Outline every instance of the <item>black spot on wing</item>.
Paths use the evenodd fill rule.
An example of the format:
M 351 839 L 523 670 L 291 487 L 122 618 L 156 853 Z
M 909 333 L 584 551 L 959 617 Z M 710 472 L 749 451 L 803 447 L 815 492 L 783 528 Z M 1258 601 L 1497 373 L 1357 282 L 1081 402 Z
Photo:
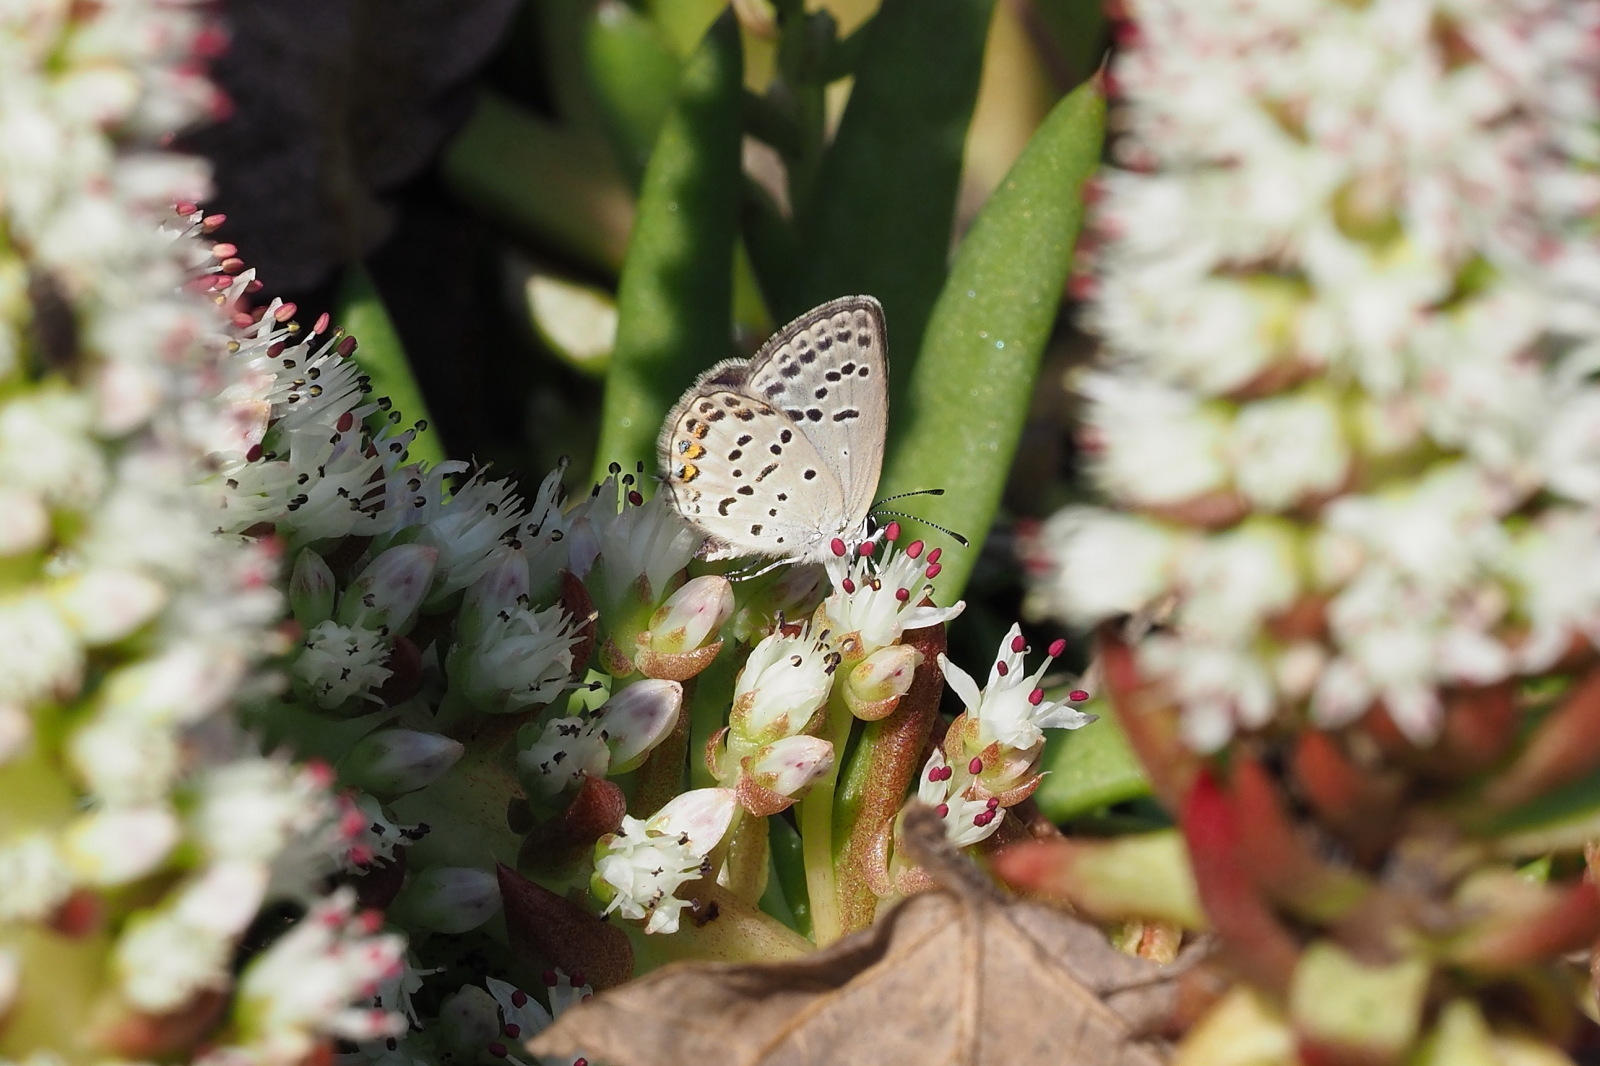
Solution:
M 860 417 L 860 412 L 855 409 L 843 409 L 833 414 L 832 419 L 835 422 L 842 422 Z

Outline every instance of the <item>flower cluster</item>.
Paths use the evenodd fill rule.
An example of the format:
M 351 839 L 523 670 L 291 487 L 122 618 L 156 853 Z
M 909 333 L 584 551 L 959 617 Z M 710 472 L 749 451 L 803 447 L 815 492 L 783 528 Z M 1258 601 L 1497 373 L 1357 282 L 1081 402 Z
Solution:
M 140 1060 L 194 1055 L 220 1063 L 296 1063 L 331 1035 L 366 1038 L 396 1030 L 393 1014 L 348 1009 L 394 969 L 400 943 L 357 915 L 349 892 L 327 897 L 325 881 L 356 844 L 355 811 L 332 796 L 327 767 L 264 756 L 233 720 L 234 702 L 252 694 L 258 661 L 281 648 L 275 550 L 268 541 L 216 534 L 222 485 L 205 462 L 238 431 L 228 396 L 250 387 L 228 349 L 255 324 L 232 315 L 237 264 L 231 249 L 202 238 L 220 223 L 192 206 L 209 189 L 205 164 L 158 148 L 161 139 L 222 105 L 195 61 L 215 51 L 220 36 L 202 8 L 184 3 L 74 6 L 25 0 L 0 14 L 0 391 L 0 919 L 0 1057 L 35 1060 L 71 1043 L 80 1057 Z M 265 952 L 249 946 L 247 932 L 268 903 L 310 910 Z
M 1412 741 L 1426 742 L 1440 731 L 1442 686 L 1482 686 L 1519 673 L 1541 673 L 1600 629 L 1600 583 L 1587 575 L 1600 544 L 1596 435 L 1599 259 L 1588 221 L 1600 203 L 1599 11 L 1594 4 L 1389 1 L 1358 5 L 1319 0 L 1270 5 L 1137 0 L 1117 69 L 1116 167 L 1102 178 L 1086 284 L 1106 358 L 1080 382 L 1088 403 L 1085 443 L 1097 484 L 1119 510 L 1071 508 L 1050 523 L 1043 548 L 1056 565 L 1039 599 L 1078 624 L 1143 610 L 1165 623 L 1140 649 L 1140 668 L 1179 695 L 1188 742 L 1204 751 L 1293 710 L 1335 727 L 1380 707 Z

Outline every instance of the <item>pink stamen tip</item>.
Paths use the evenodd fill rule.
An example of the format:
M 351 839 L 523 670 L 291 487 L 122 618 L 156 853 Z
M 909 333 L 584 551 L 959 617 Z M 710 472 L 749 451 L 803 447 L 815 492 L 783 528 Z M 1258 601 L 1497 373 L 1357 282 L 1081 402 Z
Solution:
M 1026 647 L 1026 642 L 1023 635 L 1019 634 L 1013 638 L 1010 644 L 1011 650 L 1015 653 L 1021 653 L 1025 651 Z
M 327 330 L 330 324 L 330 317 L 328 313 L 324 311 L 318 318 L 314 324 L 312 330 L 313 335 L 319 335 Z
M 980 774 L 983 769 L 983 761 L 980 756 L 975 756 L 969 761 L 968 768 L 969 773 L 975 776 Z
M 514 1006 L 518 1008 L 525 1006 L 528 1000 L 528 995 L 522 989 L 515 989 L 511 996 L 511 1000 Z M 553 973 L 551 979 L 547 981 L 547 984 L 554 984 Z
M 174 204 L 174 209 L 177 214 L 186 216 L 194 214 L 199 208 L 197 204 L 189 201 L 181 201 Z
M 847 552 L 847 548 L 843 539 L 835 536 L 830 543 L 830 549 L 836 557 L 841 557 L 845 556 Z
M 343 433 L 348 432 L 353 426 L 355 421 L 353 412 L 347 410 L 339 419 L 336 424 L 336 428 L 338 432 Z
M 910 597 L 910 592 L 907 588 L 896 588 L 895 596 L 898 601 L 903 603 L 908 601 Z
M 990 797 L 986 802 L 986 806 L 990 811 L 999 807 L 999 801 L 997 797 Z
M 238 251 L 236 245 L 224 242 L 220 242 L 213 245 L 211 250 L 213 258 L 220 261 L 236 257 Z
M 973 823 L 975 826 L 982 827 L 986 826 L 992 822 L 996 816 L 996 812 L 992 810 L 986 810 L 973 817 Z
M 1009 674 L 1009 666 L 1003 661 L 997 661 L 995 667 L 998 676 L 1004 677 Z
M 1066 640 L 1059 638 L 1049 645 L 1048 653 L 1051 658 L 1057 658 L 1061 656 L 1066 649 Z
M 876 546 L 871 540 L 861 543 L 857 549 L 859 555 L 864 558 L 871 556 Z
M 942 548 L 934 548 L 928 555 L 928 563 L 937 563 L 942 554 Z
M 1044 696 L 1044 692 L 1042 688 L 1036 688 L 1030 692 L 1028 699 L 1030 705 L 1038 706 L 1043 702 Z
M 891 521 L 885 528 L 884 533 L 885 539 L 891 542 L 897 541 L 901 531 L 901 527 L 897 521 Z
M 853 579 L 847 577 L 842 580 L 842 589 L 848 594 L 853 594 L 856 590 L 857 586 Z
M 925 570 L 925 576 L 930 580 L 936 578 L 942 570 L 942 566 L 937 563 L 930 563 Z
M 355 337 L 351 336 L 346 336 L 337 345 L 336 350 L 340 356 L 348 358 L 357 349 L 357 341 Z
M 571 987 L 578 988 L 588 983 L 582 971 L 574 971 L 570 976 L 569 980 Z
M 201 224 L 204 229 L 210 231 L 219 228 L 225 223 L 227 216 L 221 213 L 218 213 L 202 217 Z M 184 212 L 186 214 L 191 214 L 199 208 L 190 204 L 191 210 Z
M 259 461 L 264 453 L 264 450 L 260 444 L 254 444 L 247 450 L 246 457 L 246 462 L 254 462 Z
M 285 302 L 278 307 L 274 314 L 275 320 L 281 323 L 289 322 L 294 316 L 298 309 L 296 304 L 292 302 Z
M 506 1023 L 503 1027 L 503 1035 L 511 1039 L 516 1039 L 520 1034 L 520 1026 L 514 1023 Z
M 1080 702 L 1089 699 L 1089 692 L 1079 689 L 1070 690 L 1068 697 L 1070 702 Z
M 488 1045 L 487 1049 L 492 1056 L 499 1058 L 506 1058 L 508 1051 L 504 1044 L 497 1042 L 493 1042 Z
M 947 817 L 949 813 L 949 808 L 947 804 L 941 803 L 935 807 L 936 813 L 942 818 Z
M 636 490 L 632 490 L 628 494 L 627 498 L 629 503 L 635 506 L 642 506 L 644 500 L 641 493 Z
M 919 558 L 923 551 L 925 546 L 921 540 L 915 540 L 905 548 L 905 554 L 910 558 L 915 559 Z

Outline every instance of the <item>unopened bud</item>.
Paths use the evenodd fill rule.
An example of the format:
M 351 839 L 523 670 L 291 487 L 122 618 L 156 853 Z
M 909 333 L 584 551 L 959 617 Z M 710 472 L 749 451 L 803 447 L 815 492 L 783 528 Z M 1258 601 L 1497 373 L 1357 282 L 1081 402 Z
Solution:
M 373 629 L 384 627 L 392 634 L 403 634 L 413 624 L 417 611 L 432 583 L 433 569 L 438 556 L 437 548 L 420 544 L 400 544 L 385 550 L 367 566 L 340 598 L 337 619 L 345 625 L 359 625 Z
M 289 580 L 288 591 L 289 604 L 295 621 L 304 629 L 309 630 L 332 617 L 335 603 L 336 581 L 331 569 L 319 553 L 307 548 L 297 557 Z
M 364 737 L 351 748 L 341 765 L 341 780 L 385 799 L 423 788 L 437 780 L 459 760 L 464 751 L 462 743 L 441 735 L 406 729 L 383 729 Z
M 501 612 L 517 608 L 529 591 L 529 575 L 527 562 L 522 552 L 504 545 L 497 548 L 495 562 L 466 590 L 457 615 L 457 639 L 459 643 L 475 644 L 487 627 Z
M 433 932 L 452 934 L 464 933 L 480 926 L 500 911 L 500 899 L 496 876 L 490 872 L 468 867 L 435 867 L 419 873 L 402 891 L 390 911 L 400 921 Z
M 768 746 L 747 762 L 746 771 L 758 785 L 784 796 L 797 799 L 816 779 L 829 771 L 834 761 L 834 750 L 831 742 L 815 737 L 802 735 L 784 738 Z
M 501 1020 L 498 1006 L 486 989 L 473 985 L 464 985 L 457 991 L 444 999 L 438 1008 L 436 1032 L 441 1043 L 456 1054 L 473 1061 L 490 1042 L 501 1036 Z
M 634 662 L 640 671 L 651 677 L 685 680 L 698 674 L 708 666 L 721 648 L 721 641 L 713 638 L 733 613 L 735 604 L 731 583 L 720 575 L 706 575 L 692 579 L 676 591 L 651 615 L 647 628 L 636 636 Z
M 683 686 L 674 680 L 644 679 L 628 685 L 610 699 L 598 712 L 599 723 L 611 752 L 610 774 L 623 773 L 636 768 L 645 758 L 676 726 L 681 711 L 683 696 Z
M 849 670 L 844 687 L 845 702 L 854 716 L 867 721 L 875 721 L 891 713 L 910 686 L 923 656 L 917 649 L 907 644 L 898 644 L 880 648 Z

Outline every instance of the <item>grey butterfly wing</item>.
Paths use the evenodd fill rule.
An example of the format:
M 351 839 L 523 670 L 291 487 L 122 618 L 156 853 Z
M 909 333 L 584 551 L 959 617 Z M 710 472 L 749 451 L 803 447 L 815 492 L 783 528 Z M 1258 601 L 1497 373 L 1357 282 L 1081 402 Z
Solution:
M 669 414 L 658 442 L 658 457 L 665 487 L 676 510 L 726 549 L 718 554 L 732 556 L 762 555 L 798 559 L 817 558 L 845 520 L 845 505 L 838 481 L 805 434 L 773 406 L 744 393 L 748 363 L 732 359 L 707 370 Z
M 874 499 L 883 461 L 888 399 L 886 327 L 881 305 L 871 296 L 849 296 L 820 305 L 780 330 L 750 361 L 745 389 L 750 396 L 772 405 L 804 432 L 835 478 L 843 497 L 844 528 L 852 533 L 861 526 Z

